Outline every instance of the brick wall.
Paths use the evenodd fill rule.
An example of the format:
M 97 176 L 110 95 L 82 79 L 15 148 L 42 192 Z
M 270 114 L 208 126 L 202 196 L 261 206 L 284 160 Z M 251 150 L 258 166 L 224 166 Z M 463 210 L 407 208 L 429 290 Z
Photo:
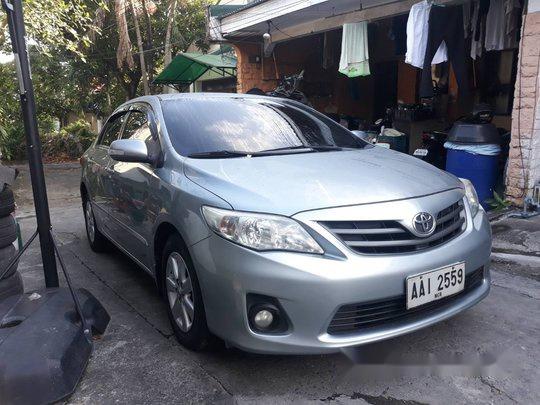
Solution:
M 237 92 L 244 93 L 254 87 L 258 87 L 264 91 L 269 91 L 274 89 L 278 82 L 278 77 L 298 73 L 306 67 L 314 51 L 318 54 L 317 50 L 319 45 L 317 39 L 312 38 L 303 38 L 283 43 L 277 44 L 271 57 L 263 58 L 262 44 L 250 43 L 233 43 L 237 57 Z
M 510 146 L 508 168 L 506 180 L 506 190 L 507 198 L 519 205 L 523 204 L 523 199 L 530 191 L 536 181 L 540 180 L 540 112 L 538 108 L 540 93 L 539 69 L 540 65 L 540 11 L 524 15 L 522 41 L 520 48 L 512 117 L 512 137 Z
M 237 93 L 245 93 L 249 90 L 254 87 L 260 88 L 264 91 L 269 91 L 275 88 L 276 80 L 268 80 L 269 74 L 263 71 L 270 69 L 274 72 L 273 67 L 269 64 L 273 61 L 268 58 L 262 59 L 262 49 L 260 44 L 255 44 L 239 43 L 234 45 L 237 58 Z M 260 59 L 257 63 L 256 58 Z
M 320 111 L 336 108 L 341 113 L 369 120 L 373 120 L 374 79 L 374 75 L 360 78 L 350 79 L 338 72 L 341 43 L 341 30 L 335 30 L 328 33 L 327 42 L 329 65 L 326 69 L 322 67 L 323 47 L 324 36 L 316 35 L 294 39 L 276 44 L 273 56 L 264 59 L 261 44 L 242 42 L 233 43 L 237 57 L 237 93 L 244 93 L 254 87 L 267 91 L 273 90 L 276 86 L 280 77 L 298 73 L 304 69 L 304 77 L 302 88 L 313 107 Z M 387 31 L 379 30 L 382 34 Z M 372 69 L 377 72 L 377 67 Z

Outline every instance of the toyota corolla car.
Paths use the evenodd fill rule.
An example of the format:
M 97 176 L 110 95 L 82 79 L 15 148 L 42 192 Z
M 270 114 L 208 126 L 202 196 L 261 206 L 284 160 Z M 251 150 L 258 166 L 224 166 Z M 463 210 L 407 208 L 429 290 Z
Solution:
M 318 112 L 295 101 L 258 96 L 213 94 L 145 96 L 125 103 L 114 112 L 91 147 L 82 156 L 81 194 L 89 243 L 94 251 L 103 251 L 111 242 L 154 278 L 164 298 L 175 335 L 182 345 L 195 350 L 205 348 L 215 335 L 231 346 L 258 353 L 324 353 L 406 334 L 447 319 L 481 301 L 490 289 L 489 261 L 491 246 L 491 228 L 471 183 L 437 169 L 413 157 L 367 143 Z

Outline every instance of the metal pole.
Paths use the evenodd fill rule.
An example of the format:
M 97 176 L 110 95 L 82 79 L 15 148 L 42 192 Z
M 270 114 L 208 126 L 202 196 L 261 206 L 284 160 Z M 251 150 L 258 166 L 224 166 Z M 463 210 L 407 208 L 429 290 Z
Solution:
M 22 4 L 21 0 L 2 0 L 3 7 L 7 14 L 9 29 L 18 79 L 21 105 L 27 145 L 27 152 L 32 185 L 38 232 L 40 240 L 42 258 L 46 287 L 59 287 L 53 241 L 50 232 L 51 226 L 48 203 L 41 153 L 41 146 L 37 124 L 35 102 L 26 43 Z

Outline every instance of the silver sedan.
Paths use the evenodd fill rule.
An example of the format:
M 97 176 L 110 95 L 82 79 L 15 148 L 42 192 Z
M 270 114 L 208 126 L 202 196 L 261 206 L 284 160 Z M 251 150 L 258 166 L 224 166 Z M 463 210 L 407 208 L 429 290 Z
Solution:
M 488 294 L 490 286 L 489 261 L 491 246 L 491 228 L 471 183 L 439 170 L 413 157 L 366 143 L 325 116 L 295 101 L 257 96 L 204 94 L 146 96 L 125 103 L 112 114 L 98 138 L 82 157 L 81 194 L 89 242 L 93 250 L 102 251 L 114 244 L 156 280 L 177 339 L 187 347 L 199 351 L 218 337 L 229 345 L 253 352 L 302 354 L 333 352 L 343 348 L 395 337 L 442 321 L 474 305 Z

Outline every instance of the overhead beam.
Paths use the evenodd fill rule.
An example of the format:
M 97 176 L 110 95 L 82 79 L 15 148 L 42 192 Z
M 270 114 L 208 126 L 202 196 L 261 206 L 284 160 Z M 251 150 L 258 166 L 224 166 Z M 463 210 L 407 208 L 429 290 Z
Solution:
M 288 28 L 284 28 L 280 27 L 280 31 L 276 30 L 272 32 L 272 42 L 277 43 L 296 38 L 341 28 L 344 24 L 365 21 L 371 21 L 402 14 L 408 13 L 412 6 L 420 0 L 402 0 L 389 3 L 339 15 L 320 18 L 307 22 L 295 25 Z M 454 2 L 457 0 L 439 0 L 437 4 L 445 4 Z
M 330 0 L 270 0 L 248 8 L 249 9 L 232 14 L 221 19 L 221 25 L 220 29 L 221 35 L 225 36 L 229 33 L 233 33 L 260 23 L 266 22 L 275 18 L 311 7 L 328 1 Z

